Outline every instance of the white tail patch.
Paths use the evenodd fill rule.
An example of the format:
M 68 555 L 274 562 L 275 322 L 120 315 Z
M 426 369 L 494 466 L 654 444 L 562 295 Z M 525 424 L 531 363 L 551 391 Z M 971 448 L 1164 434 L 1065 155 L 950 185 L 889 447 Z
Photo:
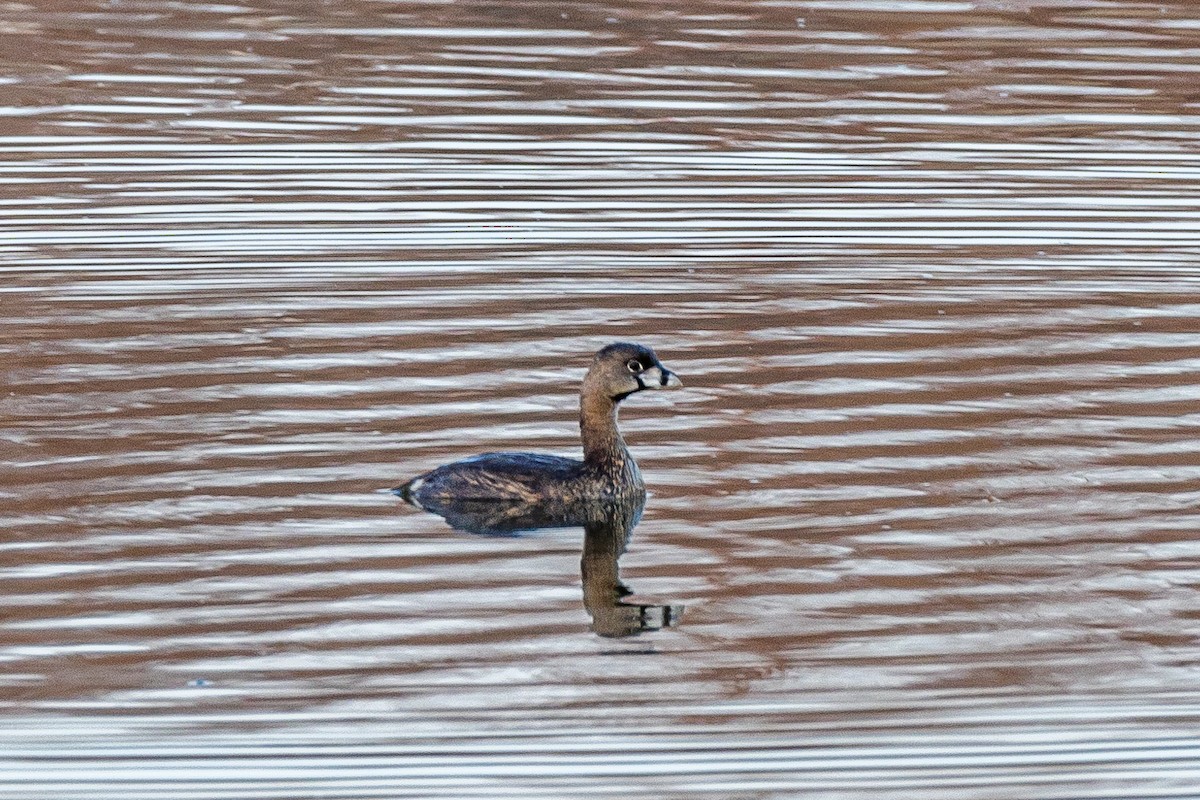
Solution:
M 425 510 L 416 495 L 419 489 L 425 482 L 425 478 L 419 477 L 410 482 L 406 488 L 407 500 L 412 504 L 420 509 Z

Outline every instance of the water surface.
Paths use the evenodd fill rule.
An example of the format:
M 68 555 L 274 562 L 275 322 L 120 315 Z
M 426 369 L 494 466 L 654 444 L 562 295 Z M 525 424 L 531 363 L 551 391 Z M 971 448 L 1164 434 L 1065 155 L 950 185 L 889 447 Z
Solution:
M 1200 744 L 1200 453 L 1197 18 L 1190 3 L 825 0 L 769 3 L 188 3 L 71 1 L 5 8 L 0 93 L 0 349 L 4 363 L 0 561 L 0 790 L 12 798 L 530 797 L 765 798 L 1154 798 L 1198 796 Z M 442 462 L 490 449 L 577 453 L 576 388 L 593 350 L 614 339 L 645 341 L 684 379 L 687 391 L 630 400 L 622 422 L 652 494 L 619 562 L 630 603 L 687 610 L 671 624 L 627 638 L 597 637 L 581 580 L 581 527 L 494 538 L 459 532 L 382 491 Z

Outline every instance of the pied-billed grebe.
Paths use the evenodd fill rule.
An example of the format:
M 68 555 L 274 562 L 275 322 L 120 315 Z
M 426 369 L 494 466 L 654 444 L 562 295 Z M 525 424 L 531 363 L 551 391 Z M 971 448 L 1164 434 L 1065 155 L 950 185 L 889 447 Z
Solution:
M 444 465 L 416 478 L 394 491 L 420 508 L 433 507 L 446 500 L 573 501 L 577 499 L 612 497 L 645 491 L 640 472 L 617 427 L 617 406 L 628 396 L 646 389 L 674 388 L 682 384 L 676 375 L 664 367 L 650 348 L 630 343 L 612 343 L 596 353 L 582 384 L 580 422 L 584 456 L 583 460 L 531 453 L 488 453 Z

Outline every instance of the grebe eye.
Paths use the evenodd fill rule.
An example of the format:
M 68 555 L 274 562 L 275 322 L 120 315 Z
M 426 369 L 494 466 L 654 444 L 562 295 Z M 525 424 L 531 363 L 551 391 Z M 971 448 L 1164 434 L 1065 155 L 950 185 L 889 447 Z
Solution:
M 635 374 L 639 373 L 643 371 L 643 367 L 641 363 L 636 359 L 632 359 L 627 362 L 626 366 L 630 372 Z

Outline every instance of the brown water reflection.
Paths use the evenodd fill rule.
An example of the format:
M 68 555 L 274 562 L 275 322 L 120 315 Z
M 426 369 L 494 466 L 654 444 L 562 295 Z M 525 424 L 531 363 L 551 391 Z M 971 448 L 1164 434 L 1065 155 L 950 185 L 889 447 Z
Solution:
M 581 563 L 581 578 L 584 605 L 592 621 L 592 630 L 603 637 L 620 638 L 638 635 L 675 624 L 684 610 L 679 605 L 637 602 L 627 598 L 634 592 L 620 578 L 619 561 L 644 510 L 644 492 L 604 499 L 565 501 L 553 499 L 537 502 L 520 501 L 427 499 L 423 509 L 441 516 L 455 529 L 482 536 L 513 536 L 553 528 L 582 528 L 584 532 Z
M 9 5 L 0 14 L 0 351 L 4 358 L 0 562 L 0 788 L 5 797 L 661 797 L 1159 798 L 1196 795 L 1200 372 L 1195 8 L 1190 3 L 873 1 L 581 5 L 445 3 L 202 4 L 123 0 Z M 590 352 L 614 339 L 645 340 L 688 379 L 688 391 L 625 410 L 624 428 L 652 493 L 620 567 L 637 603 L 687 605 L 677 624 L 624 640 L 594 635 L 580 554 L 597 556 L 596 595 L 611 598 L 619 536 L 591 551 L 579 526 L 502 539 L 465 535 L 379 491 L 436 464 L 490 449 L 577 453 L 576 389 Z

